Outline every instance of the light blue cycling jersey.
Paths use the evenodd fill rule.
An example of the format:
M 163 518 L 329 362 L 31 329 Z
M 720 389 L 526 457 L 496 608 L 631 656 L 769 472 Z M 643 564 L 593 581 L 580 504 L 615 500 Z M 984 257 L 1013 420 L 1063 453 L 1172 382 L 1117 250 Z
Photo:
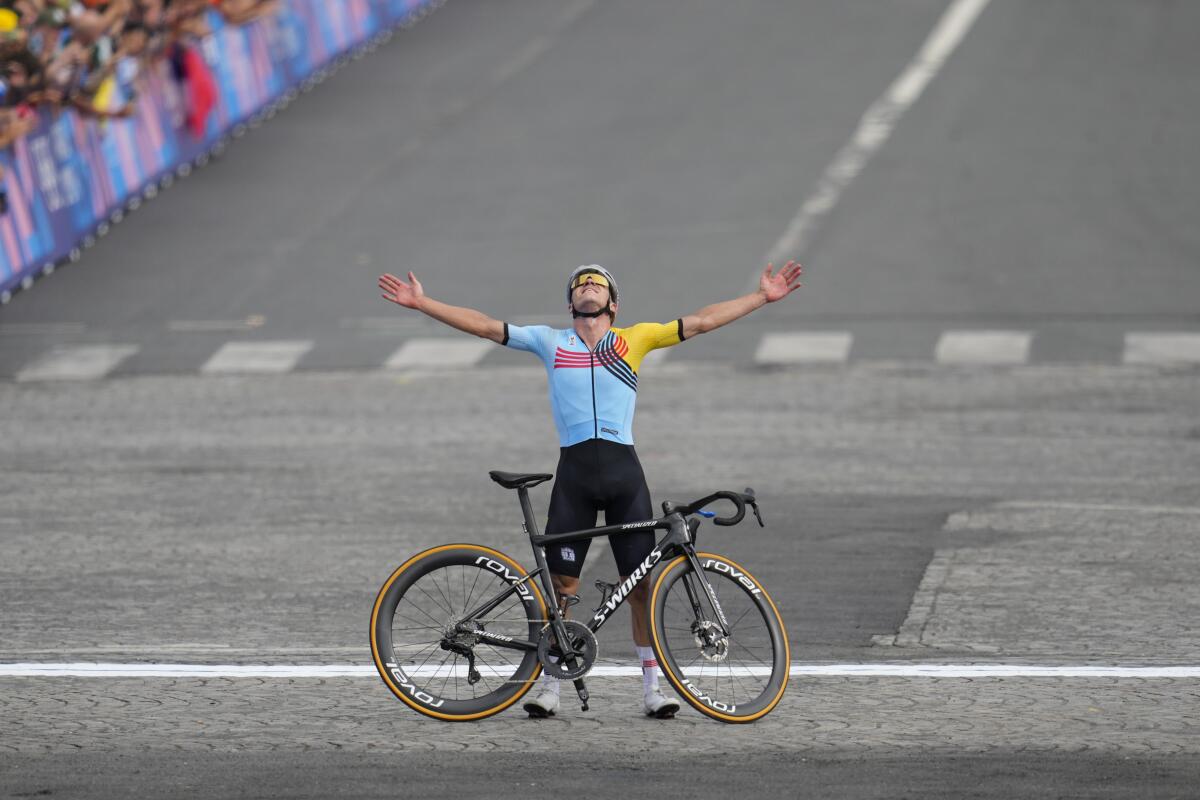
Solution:
M 683 326 L 680 318 L 671 323 L 640 323 L 627 328 L 611 328 L 592 352 L 573 329 L 554 329 L 547 326 L 516 326 L 505 323 L 504 345 L 536 354 L 543 360 L 548 376 L 550 402 L 561 446 L 566 447 L 595 438 L 633 445 L 632 424 L 635 407 L 639 367 L 646 354 L 653 350 L 671 346 L 683 341 Z

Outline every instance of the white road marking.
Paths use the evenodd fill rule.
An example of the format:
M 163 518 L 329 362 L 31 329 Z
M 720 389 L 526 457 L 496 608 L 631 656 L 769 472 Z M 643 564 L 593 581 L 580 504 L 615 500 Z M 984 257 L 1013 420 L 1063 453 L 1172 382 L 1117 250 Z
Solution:
M 10 322 L 8 323 L 0 323 L 0 336 L 11 335 L 77 334 L 83 333 L 87 327 L 81 323 L 64 323 Z
M 436 324 L 429 317 L 419 316 L 396 315 L 388 317 L 368 317 L 344 318 L 339 321 L 339 328 L 374 333 L 388 334 L 393 333 L 411 333 L 416 331 L 432 329 Z
M 104 377 L 122 361 L 139 351 L 139 347 L 131 345 L 85 345 L 68 347 L 57 347 L 16 373 L 15 380 L 19 382 L 46 381 L 94 380 Z
M 755 363 L 764 365 L 777 364 L 822 363 L 843 363 L 847 361 L 852 343 L 852 335 L 847 332 L 825 332 L 807 331 L 805 332 L 773 333 L 765 334 L 759 342 L 754 358 Z
M 251 330 L 262 327 L 265 323 L 265 318 L 260 315 L 252 315 L 242 320 L 172 320 L 167 323 L 168 330 L 174 332 L 225 332 Z
M 470 367 L 477 364 L 496 344 L 488 340 L 473 338 L 440 338 L 416 338 L 406 341 L 388 360 L 385 365 L 386 369 L 406 369 L 417 368 L 426 369 Z
M 1032 333 L 1024 331 L 947 331 L 942 333 L 935 350 L 935 358 L 940 364 L 1023 364 L 1028 362 Z
M 820 223 L 836 206 L 847 188 L 886 141 L 905 112 L 918 98 L 968 32 L 990 0 L 955 0 L 942 16 L 914 58 L 879 99 L 867 109 L 851 139 L 845 144 L 822 174 L 816 189 L 807 199 L 784 233 L 767 254 L 766 261 L 778 266 L 790 259 L 800 259 Z M 752 279 L 753 288 L 758 284 L 758 273 Z
M 987 510 L 1026 509 L 1048 509 L 1090 511 L 1129 512 L 1158 514 L 1193 515 L 1200 515 L 1200 507 L 1192 506 L 1178 506 L 1111 504 L 1053 501 L 1035 501 L 1002 501 L 989 505 Z
M 1200 364 L 1200 333 L 1164 333 L 1126 332 L 1123 360 L 1127 364 Z
M 1044 666 L 1011 664 L 793 664 L 788 673 L 794 677 L 917 677 L 940 678 L 1014 677 L 1029 678 L 1200 678 L 1200 665 L 1163 666 L 1071 665 Z M 106 678 L 129 677 L 223 677 L 300 678 L 346 677 L 371 677 L 379 675 L 374 665 L 235 665 L 107 663 L 0 663 L 0 677 L 87 677 Z M 641 666 L 598 665 L 589 673 L 589 677 L 633 677 L 642 675 Z M 405 672 L 411 677 L 444 677 L 451 674 L 465 677 L 465 666 L 455 668 L 427 667 Z M 769 674 L 766 668 L 740 667 L 720 667 L 720 675 L 748 676 Z M 717 668 L 710 667 L 703 670 L 687 670 L 689 675 L 716 674 Z M 479 670 L 496 677 L 504 677 L 497 670 L 481 665 Z
M 536 37 L 492 73 L 491 82 L 495 87 L 506 82 L 532 64 L 552 46 L 554 38 L 573 23 L 594 4 L 594 0 L 583 0 L 566 9 L 555 22 L 551 31 Z
M 260 342 L 227 342 L 200 368 L 203 374 L 276 374 L 290 372 L 302 357 L 313 347 L 313 341 L 262 341 Z

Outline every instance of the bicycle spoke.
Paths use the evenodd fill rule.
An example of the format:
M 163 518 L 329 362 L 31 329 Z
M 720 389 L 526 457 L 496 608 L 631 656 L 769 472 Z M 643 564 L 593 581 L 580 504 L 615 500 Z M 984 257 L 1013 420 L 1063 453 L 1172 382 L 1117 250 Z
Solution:
M 756 654 L 754 649 L 746 645 L 739 640 L 731 640 L 736 646 L 748 652 L 752 656 L 763 663 L 768 663 L 768 659 Z
M 420 644 L 424 644 L 428 645 L 433 644 L 439 644 L 443 639 L 421 639 L 420 642 L 405 642 L 402 644 L 408 648 L 415 648 L 416 645 Z
M 446 586 L 446 596 L 450 605 L 452 616 L 459 616 L 454 610 L 457 608 L 452 599 L 454 593 L 451 584 L 451 569 L 446 569 L 442 571 L 443 575 L 443 579 Z M 463 608 L 460 613 L 465 613 L 467 609 Z
M 496 655 L 501 664 L 507 668 L 515 669 L 517 665 L 513 663 L 502 653 L 493 646 L 489 644 L 485 643 L 485 646 Z
M 472 600 L 474 599 L 476 587 L 480 578 L 484 572 L 482 569 L 475 569 L 476 574 L 467 596 L 466 608 L 472 608 Z
M 466 589 L 466 569 L 465 565 L 460 565 L 460 575 L 462 587 L 462 595 L 464 603 L 463 608 L 465 613 L 470 607 Z
M 439 664 L 434 667 L 432 674 L 422 687 L 423 689 L 428 690 L 433 680 L 435 680 L 439 669 L 444 666 L 446 660 L 452 655 L 448 652 Z M 414 673 L 419 673 L 433 656 L 437 654 L 437 651 L 433 651 L 422 664 L 414 669 Z
M 393 633 L 412 631 L 427 631 L 436 630 L 427 625 L 422 625 L 418 627 L 393 627 L 392 629 Z
M 419 584 L 414 584 L 414 588 L 422 592 L 439 611 L 446 610 Z M 444 621 L 439 621 L 420 606 L 413 603 L 415 607 L 427 616 L 440 628 L 444 625 Z M 446 612 L 451 614 L 452 617 L 452 612 Z
M 434 588 L 446 603 L 446 608 L 450 616 L 454 618 L 454 606 L 447 593 L 442 590 L 442 587 L 438 580 L 438 574 L 440 573 L 442 577 L 442 581 L 446 582 L 449 570 L 440 570 L 434 573 L 430 581 Z
M 744 611 L 740 617 L 729 625 L 729 629 L 731 633 L 741 621 L 743 619 L 752 611 L 756 609 L 752 606 L 745 611 Z
M 415 624 L 426 630 L 436 630 L 440 631 L 442 627 L 440 623 L 431 626 L 428 623 L 424 623 L 405 614 L 397 610 L 394 615 L 394 618 L 401 618 L 407 621 Z
M 739 689 L 744 690 L 744 686 L 734 673 L 732 665 L 728 665 L 728 661 L 726 662 L 729 667 L 731 683 L 735 683 Z M 747 699 L 754 699 L 761 692 L 755 692 L 752 694 L 747 693 Z M 743 664 L 741 665 L 747 669 L 750 669 Z
M 453 654 L 453 662 L 450 667 L 450 670 L 445 677 L 441 688 L 440 695 L 444 697 L 447 685 L 452 674 L 455 675 L 457 685 L 456 671 L 458 656 L 457 654 Z

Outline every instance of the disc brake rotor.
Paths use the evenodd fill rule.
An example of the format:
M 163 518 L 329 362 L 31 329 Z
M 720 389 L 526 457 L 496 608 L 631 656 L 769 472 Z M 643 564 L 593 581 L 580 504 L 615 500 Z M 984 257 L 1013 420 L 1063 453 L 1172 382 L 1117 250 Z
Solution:
M 724 662 L 728 655 L 729 640 L 715 623 L 708 621 L 699 621 L 693 627 L 693 639 L 701 654 L 707 661 L 717 663 Z

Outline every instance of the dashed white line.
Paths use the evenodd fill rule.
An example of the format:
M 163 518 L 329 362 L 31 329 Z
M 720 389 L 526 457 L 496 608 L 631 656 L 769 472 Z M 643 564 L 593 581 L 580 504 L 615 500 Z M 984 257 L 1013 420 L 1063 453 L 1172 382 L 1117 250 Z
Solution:
M 262 327 L 265 323 L 265 318 L 260 315 L 253 315 L 241 320 L 172 320 L 167 322 L 167 330 L 174 332 L 226 332 L 251 330 Z
M 807 199 L 784 233 L 768 253 L 766 261 L 779 265 L 792 258 L 802 258 L 809 241 L 821 222 L 834 208 L 847 188 L 889 137 L 902 116 L 921 94 L 968 32 L 990 0 L 955 0 L 942 16 L 914 58 L 880 98 L 867 109 L 851 139 L 845 144 L 822 174 L 816 189 Z M 751 284 L 757 287 L 758 277 L 756 272 Z
M 488 340 L 469 338 L 415 338 L 407 341 L 386 361 L 385 368 L 390 370 L 409 369 L 435 369 L 468 367 L 476 364 L 496 345 Z
M 1033 333 L 1023 331 L 946 331 L 941 335 L 935 349 L 935 359 L 942 364 L 1025 364 L 1028 360 Z
M 818 363 L 844 363 L 848 359 L 853 337 L 849 332 L 831 332 L 803 331 L 801 332 L 769 333 L 763 336 L 759 343 L 753 360 L 759 365 Z
M 1160 515 L 1200 515 L 1200 507 L 1193 506 L 1144 505 L 1048 501 L 1031 500 L 1033 501 L 1001 501 L 990 505 L 988 509 L 1001 510 L 1047 509 L 1058 510 L 1112 512 L 1135 513 L 1146 513 Z
M 788 672 L 792 677 L 903 677 L 958 678 L 1001 677 L 1043 678 L 1200 678 L 1200 666 L 1066 665 L 884 663 L 880 664 L 794 664 Z M 374 665 L 349 664 L 317 665 L 255 665 L 48 663 L 0 663 L 0 677 L 90 677 L 99 678 L 194 677 L 199 678 L 228 677 L 291 678 L 370 677 L 379 675 Z M 686 672 L 690 675 L 712 674 L 744 676 L 769 674 L 767 668 L 720 666 Z M 638 665 L 597 665 L 588 677 L 634 677 L 643 674 Z M 410 677 L 443 677 L 456 674 L 465 678 L 465 667 L 427 667 L 406 671 Z M 479 670 L 503 678 L 494 668 L 479 666 Z
M 277 374 L 290 372 L 298 362 L 313 346 L 312 341 L 263 341 L 259 342 L 227 342 L 202 366 L 200 371 L 205 374 Z
M 1130 332 L 1125 335 L 1123 361 L 1127 364 L 1200 364 L 1200 333 L 1138 332 Z
M 123 361 L 137 352 L 139 347 L 131 345 L 85 345 L 83 346 L 59 347 L 17 372 L 14 379 L 19 382 L 95 380 L 104 377 Z
M 38 323 L 34 322 L 26 323 L 7 323 L 0 323 L 0 336 L 11 335 L 77 334 L 81 334 L 87 329 L 83 323 Z

